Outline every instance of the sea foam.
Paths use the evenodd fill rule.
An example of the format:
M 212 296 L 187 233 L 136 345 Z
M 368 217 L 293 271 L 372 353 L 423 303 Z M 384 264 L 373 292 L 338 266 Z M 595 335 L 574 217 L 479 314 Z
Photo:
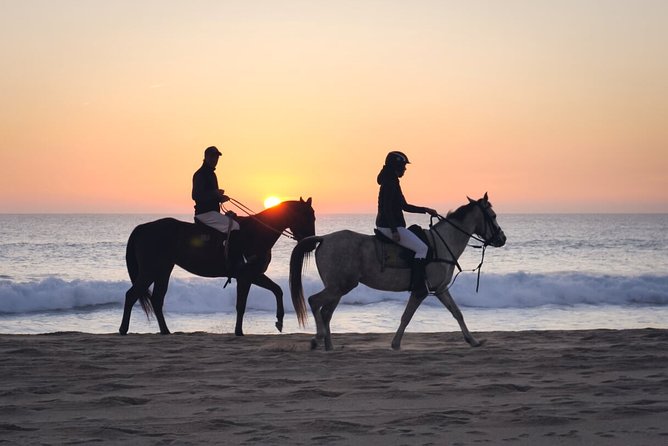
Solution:
M 650 275 L 630 276 L 575 273 L 535 274 L 523 273 L 497 274 L 485 274 L 481 276 L 479 292 L 476 293 L 476 274 L 461 274 L 449 290 L 456 301 L 461 307 L 493 308 L 535 308 L 543 306 L 606 305 L 636 306 L 651 305 L 668 305 L 668 275 Z M 115 306 L 122 307 L 126 292 L 130 285 L 128 281 L 93 281 L 81 280 L 67 281 L 56 278 L 48 278 L 40 281 L 21 283 L 16 283 L 10 280 L 0 280 L 0 314 L 14 314 L 57 311 L 91 311 L 101 306 Z M 166 311 L 177 313 L 209 313 L 234 311 L 236 302 L 236 281 L 224 288 L 225 279 L 172 278 L 165 302 Z M 409 293 L 378 291 L 360 285 L 342 299 L 341 305 L 365 305 L 388 301 L 405 301 Z M 276 307 L 275 299 L 269 291 L 253 286 L 248 299 L 248 309 L 274 311 Z M 309 296 L 323 289 L 319 279 L 305 276 L 303 280 L 305 295 Z M 292 311 L 287 278 L 283 277 L 276 280 L 285 293 L 284 300 L 286 311 Z M 436 298 L 425 299 L 425 305 L 441 305 Z

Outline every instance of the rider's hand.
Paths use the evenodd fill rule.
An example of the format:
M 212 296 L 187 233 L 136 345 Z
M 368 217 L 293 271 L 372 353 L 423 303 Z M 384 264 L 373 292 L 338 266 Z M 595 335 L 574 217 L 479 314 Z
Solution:
M 438 212 L 436 210 L 429 208 L 425 208 L 426 213 L 430 214 L 432 217 L 436 217 L 438 216 Z
M 395 242 L 399 242 L 401 238 L 399 232 L 392 232 L 392 240 Z
M 225 202 L 229 200 L 229 197 L 225 195 L 225 194 L 223 189 L 218 189 L 218 196 L 221 203 Z

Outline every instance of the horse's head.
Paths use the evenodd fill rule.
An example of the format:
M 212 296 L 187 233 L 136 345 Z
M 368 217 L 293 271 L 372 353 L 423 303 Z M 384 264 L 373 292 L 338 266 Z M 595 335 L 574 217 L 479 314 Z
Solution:
M 506 237 L 503 231 L 499 225 L 496 218 L 496 214 L 492 208 L 492 206 L 488 199 L 488 194 L 485 193 L 484 197 L 478 200 L 474 200 L 468 197 L 470 204 L 480 211 L 480 217 L 477 222 L 474 231 L 477 234 L 483 239 L 486 244 L 496 247 L 502 247 L 506 242 Z
M 312 205 L 312 200 L 310 197 L 306 200 L 300 197 L 299 201 L 294 201 L 284 202 L 288 207 L 288 214 L 286 222 L 287 226 L 294 236 L 297 241 L 299 241 L 309 236 L 315 235 L 315 214 Z

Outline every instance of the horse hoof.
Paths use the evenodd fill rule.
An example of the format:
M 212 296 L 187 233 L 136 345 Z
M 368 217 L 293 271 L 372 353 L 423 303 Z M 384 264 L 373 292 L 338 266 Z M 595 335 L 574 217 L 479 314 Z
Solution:
M 399 351 L 401 347 L 400 348 L 400 344 L 398 344 L 392 343 L 391 348 L 396 351 Z
M 477 348 L 482 346 L 487 342 L 486 339 L 480 339 L 482 340 L 472 342 L 470 343 L 471 347 Z
M 235 331 L 235 336 L 244 336 L 244 333 L 241 331 Z
M 312 340 L 311 338 L 310 344 L 311 350 L 316 350 L 318 347 L 318 343 L 316 339 L 314 337 Z
M 122 337 L 123 336 L 127 335 L 127 329 L 126 331 L 120 330 L 119 329 L 119 333 Z
M 278 330 L 278 331 L 282 333 L 283 325 L 283 323 L 281 322 L 276 322 L 275 325 Z

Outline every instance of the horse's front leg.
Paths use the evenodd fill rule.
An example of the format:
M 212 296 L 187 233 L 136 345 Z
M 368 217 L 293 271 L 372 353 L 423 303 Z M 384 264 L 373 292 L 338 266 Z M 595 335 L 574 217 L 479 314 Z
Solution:
M 241 278 L 237 278 L 237 293 L 236 310 L 237 314 L 236 318 L 235 333 L 236 336 L 244 336 L 243 329 L 243 318 L 245 313 L 247 302 L 249 292 L 251 284 L 251 280 L 246 277 Z
M 399 350 L 401 346 L 401 342 L 406 328 L 407 327 L 416 311 L 426 297 L 426 295 L 418 295 L 412 292 L 407 303 L 406 307 L 402 316 L 400 325 L 392 341 L 391 346 L 394 350 Z
M 274 282 L 268 277 L 264 274 L 261 274 L 253 280 L 253 284 L 270 291 L 275 295 L 277 305 L 276 316 L 277 321 L 275 325 L 279 332 L 282 332 L 283 326 L 284 314 L 285 314 L 283 302 L 283 292 L 280 286 Z
M 473 347 L 478 347 L 484 344 L 485 340 L 478 341 L 470 332 L 467 327 L 462 314 L 448 290 L 442 292 L 435 295 L 448 309 L 452 314 L 459 324 L 465 339 L 468 344 Z

